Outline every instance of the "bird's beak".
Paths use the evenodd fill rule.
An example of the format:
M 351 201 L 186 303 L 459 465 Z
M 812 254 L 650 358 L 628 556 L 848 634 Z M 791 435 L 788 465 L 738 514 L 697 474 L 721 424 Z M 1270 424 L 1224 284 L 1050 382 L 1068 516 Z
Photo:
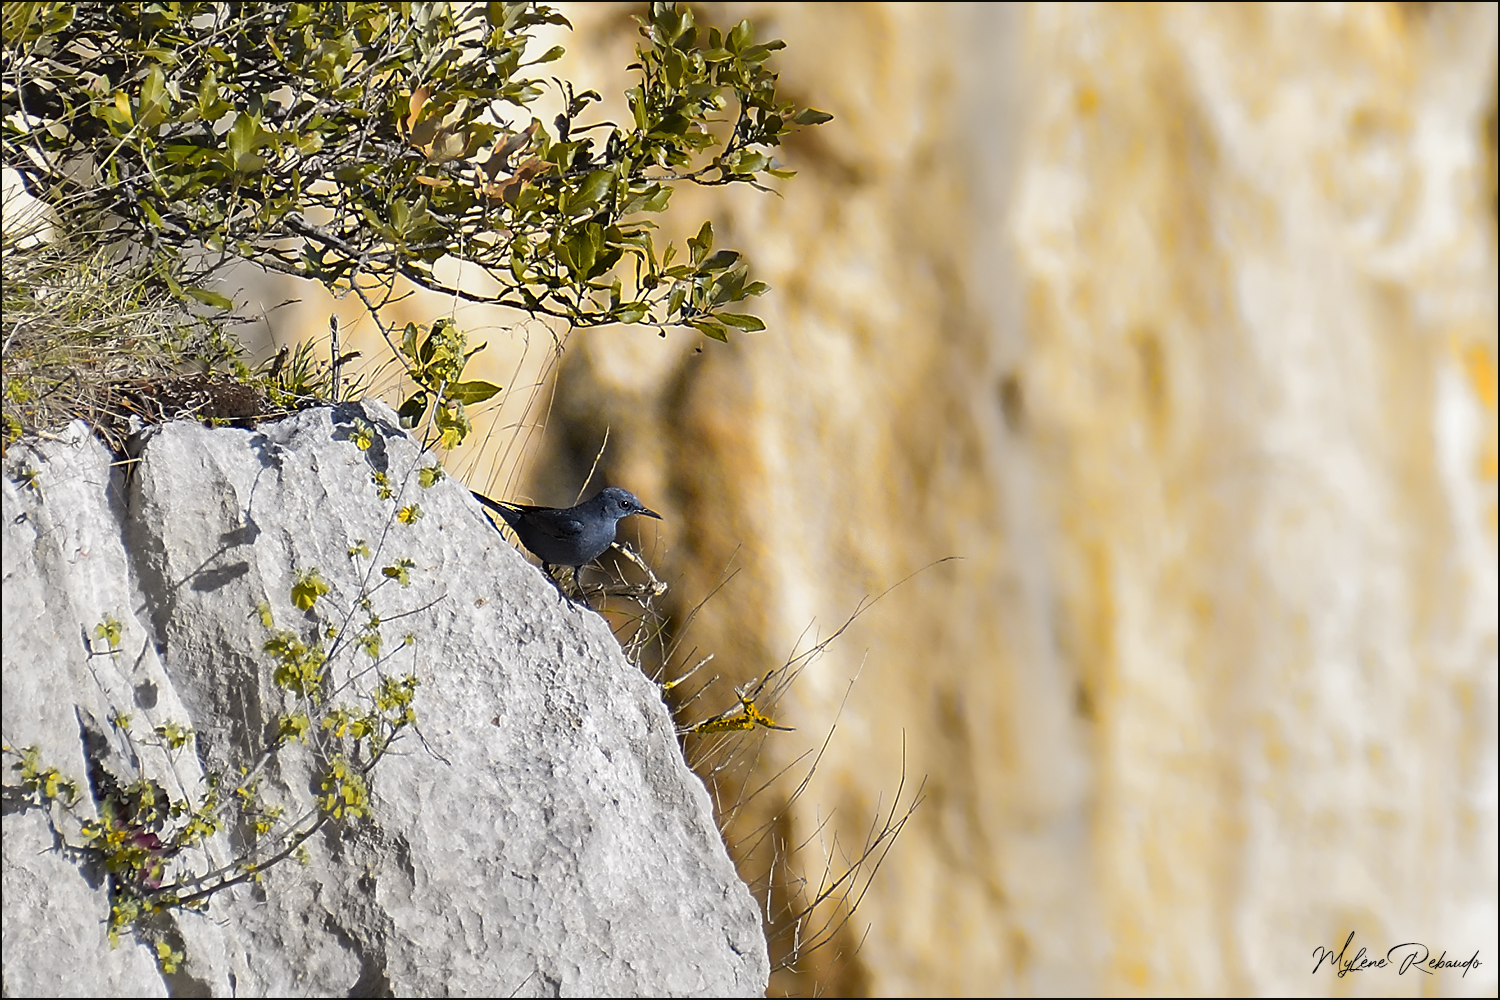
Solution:
M 661 515 L 653 511 L 642 506 L 634 512 L 636 513 L 658 519 L 663 519 Z

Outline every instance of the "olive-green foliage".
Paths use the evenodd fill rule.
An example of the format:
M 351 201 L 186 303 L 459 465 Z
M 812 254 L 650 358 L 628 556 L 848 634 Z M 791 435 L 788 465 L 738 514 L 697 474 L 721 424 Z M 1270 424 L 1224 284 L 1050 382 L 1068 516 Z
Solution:
M 533 30 L 567 21 L 543 3 L 6 3 L 3 124 L 7 163 L 23 150 L 42 197 L 69 218 L 111 219 L 115 232 L 161 263 L 155 275 L 174 292 L 222 309 L 232 304 L 205 281 L 233 256 L 345 290 L 393 292 L 397 279 L 586 326 L 613 323 L 688 325 L 722 341 L 730 329 L 761 330 L 761 321 L 730 308 L 763 290 L 734 250 L 713 251 L 712 228 L 705 223 L 680 264 L 671 245 L 658 252 L 647 215 L 665 210 L 674 182 L 755 184 L 788 174 L 771 157 L 786 133 L 830 117 L 782 100 L 766 63 L 780 41 L 755 42 L 750 24 L 700 32 L 689 9 L 652 3 L 642 19 L 628 123 L 584 120 L 599 95 L 559 83 L 564 109 L 548 129 L 529 109 L 548 85 L 529 75 L 562 54 L 560 46 L 527 60 Z M 499 288 L 479 297 L 445 284 L 434 264 L 447 255 L 483 269 Z
M 414 428 L 431 407 L 432 420 L 439 434 L 439 442 L 444 449 L 455 449 L 473 429 L 466 412 L 466 405 L 486 401 L 500 391 L 500 387 L 481 380 L 460 381 L 467 360 L 484 347 L 467 349 L 467 336 L 448 319 L 440 319 L 430 328 L 414 323 L 406 323 L 400 345 L 400 353 L 406 357 L 408 373 L 419 388 L 400 406 L 398 414 L 401 426 Z

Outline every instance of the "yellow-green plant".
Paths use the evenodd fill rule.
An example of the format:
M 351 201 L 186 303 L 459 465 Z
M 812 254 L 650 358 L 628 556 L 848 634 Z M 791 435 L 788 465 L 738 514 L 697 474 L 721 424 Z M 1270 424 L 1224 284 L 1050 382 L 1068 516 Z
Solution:
M 348 551 L 362 583 L 344 608 L 331 607 L 334 585 L 315 567 L 295 573 L 286 598 L 306 618 L 294 627 L 279 627 L 269 604 L 262 602 L 254 611 L 269 634 L 261 649 L 270 661 L 270 679 L 285 701 L 269 742 L 253 760 L 239 764 L 233 782 L 210 773 L 200 793 L 174 793 L 160 780 L 144 774 L 116 776 L 99 760 L 90 771 L 95 816 L 82 820 L 76 840 L 62 839 L 75 855 L 96 859 L 109 875 L 111 943 L 133 928 L 153 944 L 165 972 L 185 961 L 182 952 L 155 929 L 141 930 L 141 920 L 163 909 L 202 908 L 213 895 L 230 886 L 262 878 L 268 869 L 289 858 L 307 858 L 303 843 L 327 822 L 353 823 L 370 818 L 373 771 L 390 748 L 417 720 L 415 701 L 420 682 L 413 670 L 392 670 L 392 657 L 416 643 L 408 633 L 387 652 L 381 617 L 373 611 L 375 592 L 386 586 L 409 587 L 416 561 L 404 555 L 377 567 L 370 545 L 361 539 Z M 4 748 L 19 779 L 16 788 L 21 799 L 37 806 L 75 809 L 84 797 L 83 785 L 43 760 L 38 747 Z M 318 790 L 311 808 L 297 815 L 264 797 L 261 782 L 267 766 L 294 744 L 310 755 Z M 124 740 L 157 746 L 173 757 L 188 748 L 196 734 L 180 722 L 163 720 L 138 737 L 129 716 L 116 711 L 109 721 Z M 194 861 L 207 840 L 230 824 L 240 829 L 245 847 L 230 862 L 205 868 Z M 94 637 L 108 644 L 107 656 L 120 652 L 125 627 L 109 614 L 94 628 Z M 397 509 L 395 489 L 389 491 L 391 523 L 410 524 L 421 512 L 416 504 Z M 436 465 L 413 467 L 406 478 L 426 487 L 439 480 Z

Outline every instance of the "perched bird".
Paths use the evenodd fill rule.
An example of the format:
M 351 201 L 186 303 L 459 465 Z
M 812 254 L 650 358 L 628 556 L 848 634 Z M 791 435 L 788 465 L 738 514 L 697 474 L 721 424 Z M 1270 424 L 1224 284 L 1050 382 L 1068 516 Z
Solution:
M 515 532 L 521 543 L 541 561 L 544 572 L 551 578 L 551 565 L 571 566 L 577 569 L 599 557 L 615 540 L 617 522 L 628 515 L 639 514 L 659 519 L 661 515 L 647 508 L 630 492 L 616 487 L 606 487 L 593 497 L 573 507 L 562 509 L 500 502 L 474 491 L 473 495 L 484 506 L 497 513 Z

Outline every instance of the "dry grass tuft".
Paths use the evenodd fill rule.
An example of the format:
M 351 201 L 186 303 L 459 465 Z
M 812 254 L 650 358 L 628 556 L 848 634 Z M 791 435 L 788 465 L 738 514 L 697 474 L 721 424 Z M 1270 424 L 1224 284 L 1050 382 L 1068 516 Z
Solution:
M 215 387 L 234 380 L 207 375 L 212 368 L 235 365 L 238 352 L 221 325 L 195 315 L 163 292 L 152 290 L 141 267 L 121 260 L 110 248 L 65 240 L 26 247 L 8 239 L 3 249 L 3 332 L 0 336 L 0 370 L 5 446 L 20 436 L 56 429 L 78 417 L 86 421 L 118 452 L 134 415 L 150 423 L 180 415 L 235 416 L 217 411 Z

